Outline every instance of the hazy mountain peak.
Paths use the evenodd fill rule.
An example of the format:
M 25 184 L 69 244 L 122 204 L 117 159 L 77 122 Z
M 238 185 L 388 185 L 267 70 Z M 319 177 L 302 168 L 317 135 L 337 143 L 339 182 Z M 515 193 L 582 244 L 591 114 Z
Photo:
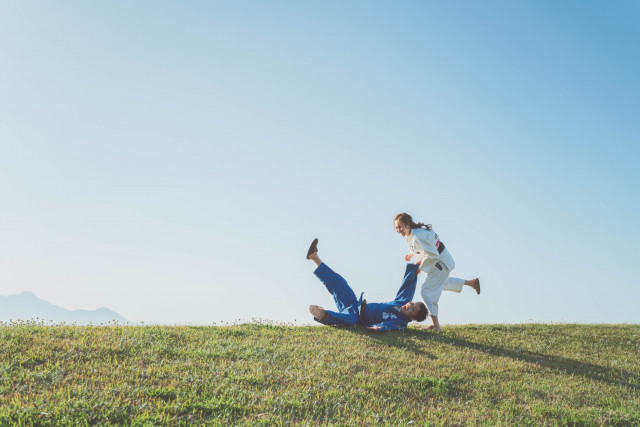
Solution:
M 31 292 L 24 291 L 17 294 L 6 296 L 0 296 L 0 321 L 4 322 L 8 322 L 12 320 L 30 320 L 34 319 L 43 320 L 50 320 L 56 323 L 69 323 L 86 324 L 91 323 L 96 324 L 113 322 L 114 320 L 120 323 L 129 323 L 128 320 L 117 313 L 105 307 L 94 310 L 68 310 L 45 301 L 39 298 Z
M 8 297 L 14 297 L 29 298 L 33 298 L 38 299 L 34 293 L 28 291 L 24 291 L 17 294 L 11 295 Z

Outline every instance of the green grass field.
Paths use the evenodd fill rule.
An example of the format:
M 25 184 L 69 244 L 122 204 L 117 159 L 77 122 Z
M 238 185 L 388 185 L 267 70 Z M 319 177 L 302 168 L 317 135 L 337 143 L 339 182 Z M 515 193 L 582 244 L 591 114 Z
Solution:
M 218 327 L 48 326 L 31 324 L 0 326 L 0 425 L 123 424 L 146 425 L 205 424 L 428 424 L 591 425 L 595 424 L 640 425 L 640 325 L 591 325 L 553 324 L 449 326 L 440 334 L 414 328 L 401 332 L 373 333 L 357 328 L 300 327 L 257 324 Z

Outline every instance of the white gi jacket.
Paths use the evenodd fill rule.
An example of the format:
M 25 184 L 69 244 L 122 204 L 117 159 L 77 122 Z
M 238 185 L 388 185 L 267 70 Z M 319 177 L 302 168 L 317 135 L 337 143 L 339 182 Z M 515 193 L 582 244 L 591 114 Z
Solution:
M 451 271 L 455 268 L 455 263 L 446 246 L 442 253 L 438 253 L 436 244 L 439 240 L 438 234 L 431 230 L 427 230 L 423 228 L 417 228 L 411 230 L 407 240 L 409 250 L 413 253 L 421 257 L 426 256 L 420 265 L 420 269 L 424 272 L 428 274 L 435 268 L 435 264 L 440 261 Z

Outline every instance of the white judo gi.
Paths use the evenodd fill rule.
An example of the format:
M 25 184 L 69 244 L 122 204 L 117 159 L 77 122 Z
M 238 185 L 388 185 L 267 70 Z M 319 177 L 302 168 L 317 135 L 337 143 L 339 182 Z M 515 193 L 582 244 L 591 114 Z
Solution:
M 438 302 L 443 290 L 453 291 L 454 292 L 461 293 L 464 283 L 464 279 L 449 277 L 450 272 L 455 268 L 455 263 L 446 246 L 439 254 L 438 247 L 441 243 L 437 234 L 432 230 L 427 230 L 423 228 L 411 229 L 411 232 L 407 239 L 409 250 L 423 259 L 420 265 L 420 269 L 427 274 L 427 275 L 421 287 L 421 295 L 430 315 L 438 316 Z

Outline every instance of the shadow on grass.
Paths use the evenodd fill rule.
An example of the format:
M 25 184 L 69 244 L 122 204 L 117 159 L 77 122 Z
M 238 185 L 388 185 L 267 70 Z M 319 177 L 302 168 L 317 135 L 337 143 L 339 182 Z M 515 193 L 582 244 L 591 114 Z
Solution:
M 443 333 L 436 333 L 424 330 L 414 329 L 386 332 L 382 333 L 369 331 L 361 327 L 349 327 L 344 329 L 357 335 L 361 335 L 385 345 L 432 359 L 437 359 L 437 356 L 425 351 L 424 346 L 425 341 L 437 340 L 438 342 L 480 351 L 493 356 L 506 357 L 535 364 L 535 365 L 561 373 L 577 376 L 633 390 L 640 390 L 640 376 L 621 369 L 606 367 L 565 357 L 549 355 L 518 348 L 513 349 L 477 342 Z
M 425 331 L 415 331 L 420 334 L 421 339 L 437 340 L 444 343 L 480 351 L 493 356 L 506 357 L 535 364 L 541 367 L 549 369 L 565 374 L 573 375 L 606 383 L 615 386 L 624 387 L 633 390 L 640 390 L 640 377 L 622 369 L 611 368 L 584 362 L 565 357 L 548 355 L 521 349 L 511 349 L 472 341 L 459 337 L 449 336 L 445 333 L 436 335 Z
M 421 341 L 424 342 L 424 335 L 418 331 L 409 329 L 400 331 L 391 331 L 382 333 L 370 331 L 358 326 L 359 327 L 350 327 L 345 329 L 354 334 L 364 336 L 379 343 L 405 351 L 411 352 L 418 355 L 432 359 L 437 359 L 437 357 L 432 354 L 425 351 L 424 346 L 419 344 Z
M 423 343 L 427 340 L 435 340 L 439 342 L 456 346 L 480 351 L 493 356 L 506 357 L 516 360 L 524 361 L 548 369 L 565 374 L 573 375 L 633 390 L 640 390 L 640 376 L 621 369 L 606 367 L 561 356 L 554 356 L 518 348 L 512 349 L 477 342 L 443 333 L 439 334 L 422 330 L 410 329 L 402 331 L 395 331 L 382 333 L 369 331 L 360 327 L 345 328 L 352 333 L 363 336 L 385 345 L 393 347 L 432 359 L 437 359 L 436 356 L 425 351 Z

